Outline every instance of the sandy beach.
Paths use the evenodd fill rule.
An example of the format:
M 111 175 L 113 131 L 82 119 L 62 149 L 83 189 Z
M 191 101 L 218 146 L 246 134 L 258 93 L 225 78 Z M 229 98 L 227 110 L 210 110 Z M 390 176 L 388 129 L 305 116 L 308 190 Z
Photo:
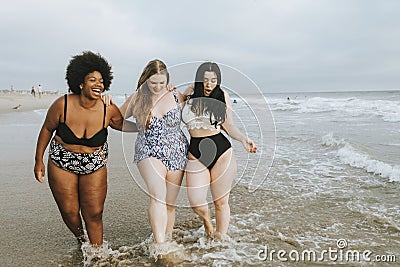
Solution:
M 27 111 L 39 109 L 44 109 L 48 108 L 51 104 L 59 95 L 57 94 L 44 94 L 40 97 L 38 96 L 34 97 L 28 93 L 22 93 L 10 92 L 8 93 L 0 93 L 0 114 L 18 111 Z M 13 109 L 19 106 L 21 106 L 17 109 Z

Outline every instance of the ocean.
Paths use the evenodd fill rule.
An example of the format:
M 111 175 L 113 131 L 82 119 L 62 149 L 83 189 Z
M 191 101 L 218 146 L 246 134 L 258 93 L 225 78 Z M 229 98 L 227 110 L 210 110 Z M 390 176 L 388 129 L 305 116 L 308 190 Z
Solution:
M 177 220 L 174 238 L 185 250 L 175 255 L 183 261 L 174 265 L 190 266 L 399 266 L 400 252 L 400 91 L 376 91 L 369 92 L 289 93 L 239 96 L 232 93 L 234 119 L 239 128 L 250 136 L 259 147 L 259 153 L 248 155 L 239 142 L 232 141 L 238 164 L 238 172 L 231 194 L 231 222 L 228 234 L 231 239 L 223 242 L 217 242 L 204 237 L 204 228 L 188 206 L 185 188 L 181 190 L 178 202 Z M 1 182 L 2 245 L 0 255 L 4 266 L 82 266 L 83 255 L 61 220 L 47 184 L 43 186 L 36 184 L 33 177 L 33 162 L 36 139 L 46 111 L 38 110 L 31 112 L 18 112 L 0 115 L 2 134 L 0 141 L 2 169 Z M 168 262 L 155 262 L 147 256 L 150 236 L 146 213 L 148 197 L 140 189 L 143 184 L 132 162 L 133 141 L 137 134 L 122 134 L 112 131 L 110 140 L 111 156 L 109 167 L 109 189 L 104 218 L 106 239 L 114 253 L 97 264 L 103 266 L 168 266 Z M 123 103 L 123 96 L 114 96 L 117 104 Z

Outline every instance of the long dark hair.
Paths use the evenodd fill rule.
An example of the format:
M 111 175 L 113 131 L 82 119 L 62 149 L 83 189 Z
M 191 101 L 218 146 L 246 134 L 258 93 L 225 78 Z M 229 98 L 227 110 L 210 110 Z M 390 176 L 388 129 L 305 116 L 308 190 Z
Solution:
M 210 123 L 216 127 L 218 124 L 222 124 L 225 120 L 226 112 L 226 105 L 224 93 L 220 87 L 221 81 L 221 73 L 220 69 L 216 63 L 210 62 L 205 62 L 200 65 L 197 70 L 194 85 L 194 91 L 190 98 L 192 101 L 192 105 L 191 110 L 197 115 L 202 115 L 208 113 L 210 116 Z M 207 98 L 204 94 L 204 74 L 206 71 L 215 73 L 217 77 L 217 84 L 216 86 Z

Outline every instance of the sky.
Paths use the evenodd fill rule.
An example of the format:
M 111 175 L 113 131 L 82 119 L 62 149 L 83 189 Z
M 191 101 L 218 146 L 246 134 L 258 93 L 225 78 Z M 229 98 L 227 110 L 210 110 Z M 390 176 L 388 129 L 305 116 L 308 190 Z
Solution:
M 311 91 L 349 91 L 398 90 L 400 82 L 400 0 L 299 0 L 199 1 L 79 0 L 2 0 L 0 12 L 0 89 L 28 89 L 41 83 L 44 90 L 66 90 L 65 69 L 71 57 L 86 50 L 94 51 L 105 57 L 113 67 L 114 77 L 111 87 L 111 93 L 126 93 L 132 92 L 147 61 L 157 58 L 162 60 L 170 67 L 189 62 L 212 61 L 232 67 L 246 77 L 265 93 L 277 93 Z

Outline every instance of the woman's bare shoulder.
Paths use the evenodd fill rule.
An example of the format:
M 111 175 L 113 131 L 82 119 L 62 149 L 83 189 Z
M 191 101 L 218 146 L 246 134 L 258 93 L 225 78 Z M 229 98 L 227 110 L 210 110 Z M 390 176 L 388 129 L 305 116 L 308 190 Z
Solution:
M 64 95 L 62 96 L 61 96 L 54 100 L 55 101 L 51 104 L 50 108 L 56 109 L 63 108 L 64 106 L 65 99 L 65 95 Z

